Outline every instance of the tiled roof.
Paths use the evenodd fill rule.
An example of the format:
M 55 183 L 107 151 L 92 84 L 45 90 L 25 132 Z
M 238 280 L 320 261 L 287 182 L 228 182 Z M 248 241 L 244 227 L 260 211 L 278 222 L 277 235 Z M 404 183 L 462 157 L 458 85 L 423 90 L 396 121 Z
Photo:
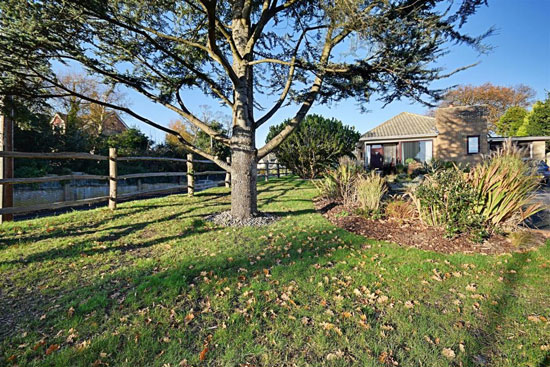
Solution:
M 383 138 L 388 137 L 405 137 L 412 136 L 433 135 L 437 134 L 436 126 L 434 117 L 415 114 L 406 112 L 402 112 L 364 134 L 361 138 L 361 140 L 366 140 Z

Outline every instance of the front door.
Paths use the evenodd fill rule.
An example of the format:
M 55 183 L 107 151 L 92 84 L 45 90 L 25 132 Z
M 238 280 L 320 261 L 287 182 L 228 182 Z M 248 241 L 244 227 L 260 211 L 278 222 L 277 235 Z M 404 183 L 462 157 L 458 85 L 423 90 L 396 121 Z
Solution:
M 384 159 L 383 152 L 384 154 L 383 146 L 381 145 L 371 145 L 371 150 L 370 167 L 373 169 L 377 168 L 381 169 L 383 167 Z

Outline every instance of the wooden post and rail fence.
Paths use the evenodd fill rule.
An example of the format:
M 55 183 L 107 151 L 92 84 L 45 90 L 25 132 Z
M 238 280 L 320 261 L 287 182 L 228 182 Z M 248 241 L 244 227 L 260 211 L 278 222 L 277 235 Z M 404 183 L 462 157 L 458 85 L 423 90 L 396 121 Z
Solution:
M 225 179 L 216 183 L 224 183 L 226 187 L 230 187 L 231 176 L 229 171 L 209 171 L 195 172 L 195 165 L 199 163 L 215 164 L 211 161 L 194 159 L 192 154 L 187 154 L 187 159 L 163 157 L 119 157 L 115 148 L 109 148 L 109 156 L 86 153 L 63 152 L 59 153 L 40 153 L 18 152 L 12 151 L 11 146 L 4 143 L 0 150 L 0 160 L 2 164 L 0 172 L 0 187 L 2 191 L 2 200 L 0 204 L 0 222 L 13 220 L 13 215 L 32 212 L 95 204 L 108 201 L 108 207 L 112 210 L 116 209 L 117 202 L 138 196 L 174 193 L 186 189 L 189 196 L 193 196 L 195 191 L 195 179 L 200 176 L 215 175 L 225 175 Z M 109 184 L 109 195 L 97 197 L 18 207 L 13 207 L 13 185 L 52 182 L 74 180 L 107 180 Z M 60 159 L 77 159 L 103 161 L 108 161 L 108 175 L 74 174 L 68 175 L 22 178 L 13 178 L 13 160 L 18 158 L 55 160 Z M 168 188 L 142 191 L 120 194 L 118 188 L 118 181 L 129 179 L 137 179 L 155 177 L 182 177 L 187 176 L 187 185 L 178 185 Z M 152 161 L 186 163 L 187 172 L 155 172 L 118 175 L 117 162 Z M 275 166 L 275 174 L 278 178 L 283 174 L 288 174 L 288 170 L 276 162 L 261 162 L 257 165 L 265 167 L 258 170 L 258 175 L 263 177 L 267 181 L 270 175 L 270 166 Z

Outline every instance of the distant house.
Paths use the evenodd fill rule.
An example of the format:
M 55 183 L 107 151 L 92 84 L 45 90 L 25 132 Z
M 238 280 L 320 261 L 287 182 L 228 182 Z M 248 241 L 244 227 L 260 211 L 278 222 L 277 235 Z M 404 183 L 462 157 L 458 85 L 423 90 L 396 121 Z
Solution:
M 380 168 L 404 163 L 411 158 L 420 162 L 428 162 L 435 159 L 460 163 L 474 163 L 482 160 L 482 155 L 497 149 L 504 143 L 505 137 L 490 136 L 485 113 L 486 109 L 482 106 L 462 106 L 437 109 L 434 117 L 404 112 L 397 115 L 362 135 L 358 144 L 359 158 L 364 161 L 365 166 L 371 168 Z M 544 136 L 536 137 L 511 137 L 512 141 L 525 148 L 526 158 L 541 160 L 545 160 L 545 143 L 550 137 Z
M 100 130 L 95 132 L 105 136 L 110 136 L 121 133 L 129 129 L 126 124 L 116 112 L 111 111 L 106 113 L 104 118 L 99 129 Z M 57 112 L 54 116 L 50 122 L 50 125 L 59 129 L 64 133 L 67 119 L 67 115 L 62 113 Z M 84 127 L 90 129 L 97 129 L 97 127 L 89 126 Z

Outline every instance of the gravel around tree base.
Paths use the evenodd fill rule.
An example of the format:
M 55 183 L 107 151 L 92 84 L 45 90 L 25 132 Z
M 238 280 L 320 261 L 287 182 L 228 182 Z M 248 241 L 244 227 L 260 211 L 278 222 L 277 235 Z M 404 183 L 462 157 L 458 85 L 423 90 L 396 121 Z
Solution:
M 213 214 L 206 217 L 206 220 L 210 221 L 220 226 L 232 227 L 253 226 L 263 226 L 268 225 L 280 219 L 280 217 L 273 214 L 260 212 L 256 214 L 250 218 L 243 220 L 233 218 L 230 211 L 224 211 L 224 212 Z

